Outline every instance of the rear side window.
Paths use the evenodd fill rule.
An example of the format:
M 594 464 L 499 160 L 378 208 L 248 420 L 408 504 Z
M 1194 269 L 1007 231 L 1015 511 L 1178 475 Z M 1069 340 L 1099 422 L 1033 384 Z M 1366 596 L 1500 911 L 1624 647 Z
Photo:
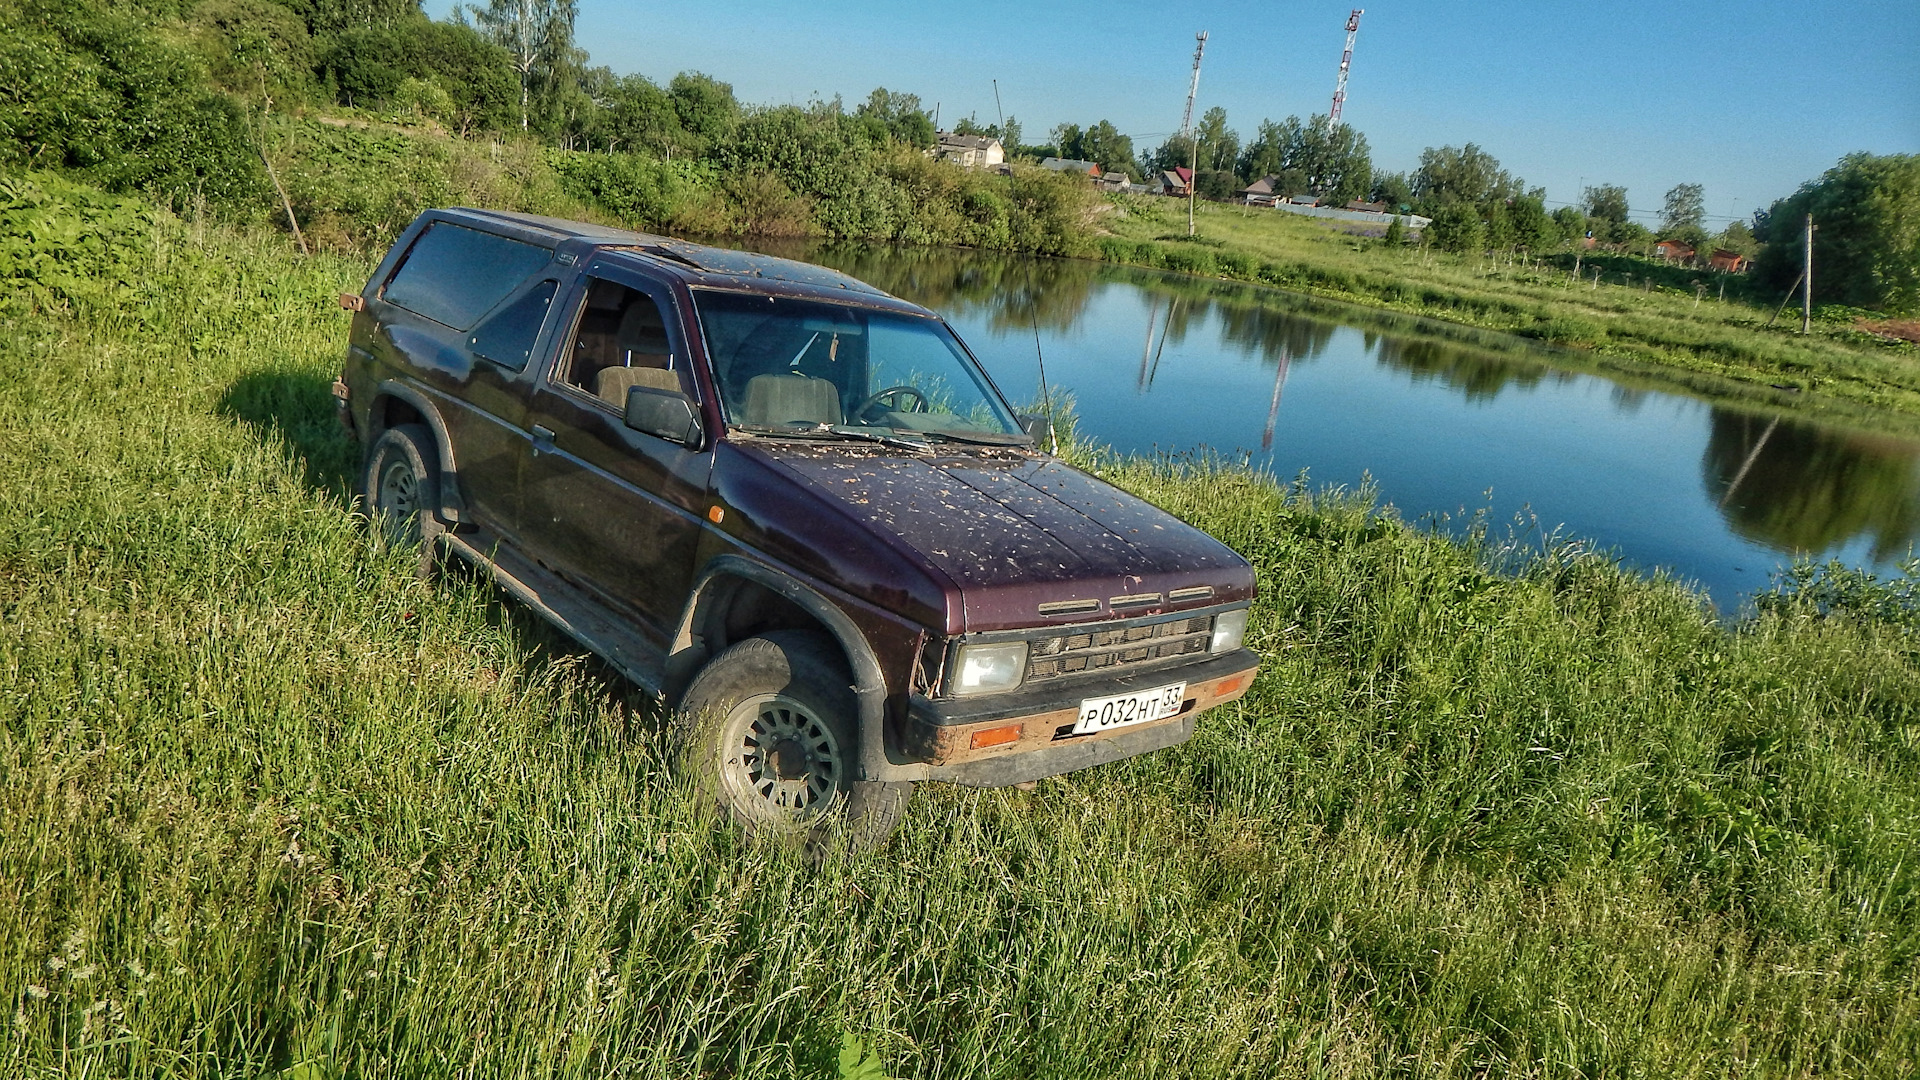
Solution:
M 557 289 L 557 282 L 550 279 L 539 283 L 518 299 L 506 304 L 477 328 L 469 339 L 469 346 L 475 354 L 500 365 L 517 370 L 525 368 Z
M 522 283 L 550 263 L 552 253 L 545 248 L 445 222 L 435 222 L 416 241 L 382 293 L 385 301 L 463 332 Z

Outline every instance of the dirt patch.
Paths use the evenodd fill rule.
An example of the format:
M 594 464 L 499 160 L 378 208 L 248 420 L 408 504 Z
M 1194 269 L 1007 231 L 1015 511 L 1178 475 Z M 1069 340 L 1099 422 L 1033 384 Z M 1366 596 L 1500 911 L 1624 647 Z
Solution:
M 1880 336 L 1920 344 L 1920 319 L 1879 320 L 1859 319 L 1856 324 L 1857 329 Z

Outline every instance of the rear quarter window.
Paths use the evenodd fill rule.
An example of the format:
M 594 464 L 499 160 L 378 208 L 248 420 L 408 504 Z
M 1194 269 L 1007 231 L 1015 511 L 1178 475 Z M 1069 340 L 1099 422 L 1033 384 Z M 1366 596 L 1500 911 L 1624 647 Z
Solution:
M 549 263 L 553 254 L 546 248 L 446 222 L 436 222 L 418 237 L 382 292 L 383 300 L 434 321 L 461 331 L 469 329 L 482 315 Z

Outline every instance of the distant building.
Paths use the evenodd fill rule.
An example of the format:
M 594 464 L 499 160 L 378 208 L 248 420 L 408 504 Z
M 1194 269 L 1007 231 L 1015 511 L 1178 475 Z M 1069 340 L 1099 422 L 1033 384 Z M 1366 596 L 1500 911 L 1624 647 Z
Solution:
M 1715 249 L 1709 260 L 1709 264 L 1713 269 L 1733 273 L 1744 273 L 1748 268 L 1751 262 L 1747 258 L 1737 253 L 1723 249 Z
M 1005 150 L 998 139 L 988 136 L 961 135 L 950 132 L 938 132 L 935 153 L 939 159 L 955 163 L 967 168 L 992 168 L 1005 162 Z
M 1656 243 L 1653 250 L 1656 256 L 1665 259 L 1684 260 L 1693 258 L 1696 252 L 1693 247 L 1681 241 L 1675 240 L 1661 240 Z
M 1041 167 L 1048 170 L 1066 172 L 1076 172 L 1096 179 L 1101 176 L 1100 166 L 1094 162 L 1076 159 L 1064 159 L 1056 157 L 1048 157 L 1041 162 Z
M 1255 181 L 1238 192 L 1247 205 L 1273 207 L 1279 199 L 1275 186 L 1280 177 L 1270 174 Z
M 1353 211 L 1385 214 L 1389 208 L 1386 202 L 1371 202 L 1360 200 L 1354 200 L 1346 204 L 1345 209 Z
M 1124 171 L 1108 170 L 1092 178 L 1094 186 L 1103 191 L 1110 192 L 1122 192 L 1130 190 L 1130 182 L 1128 176 Z
M 1163 195 L 1186 197 L 1192 192 L 1192 171 L 1184 167 L 1177 168 L 1161 171 L 1159 178 L 1160 188 Z

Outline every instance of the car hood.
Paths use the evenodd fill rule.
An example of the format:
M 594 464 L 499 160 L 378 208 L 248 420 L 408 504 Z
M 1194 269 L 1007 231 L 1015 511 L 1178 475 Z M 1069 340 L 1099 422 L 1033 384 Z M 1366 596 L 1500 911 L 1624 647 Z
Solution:
M 753 447 L 759 457 L 802 482 L 868 530 L 891 537 L 948 580 L 961 594 L 965 630 L 976 631 L 1132 616 L 1203 607 L 1252 597 L 1253 575 L 1246 561 L 1215 539 L 1142 500 L 1052 458 L 1016 451 L 912 457 L 880 448 L 769 442 Z M 1213 591 L 1172 602 L 1167 593 L 1202 586 Z M 1080 610 L 1058 610 L 1078 601 Z

